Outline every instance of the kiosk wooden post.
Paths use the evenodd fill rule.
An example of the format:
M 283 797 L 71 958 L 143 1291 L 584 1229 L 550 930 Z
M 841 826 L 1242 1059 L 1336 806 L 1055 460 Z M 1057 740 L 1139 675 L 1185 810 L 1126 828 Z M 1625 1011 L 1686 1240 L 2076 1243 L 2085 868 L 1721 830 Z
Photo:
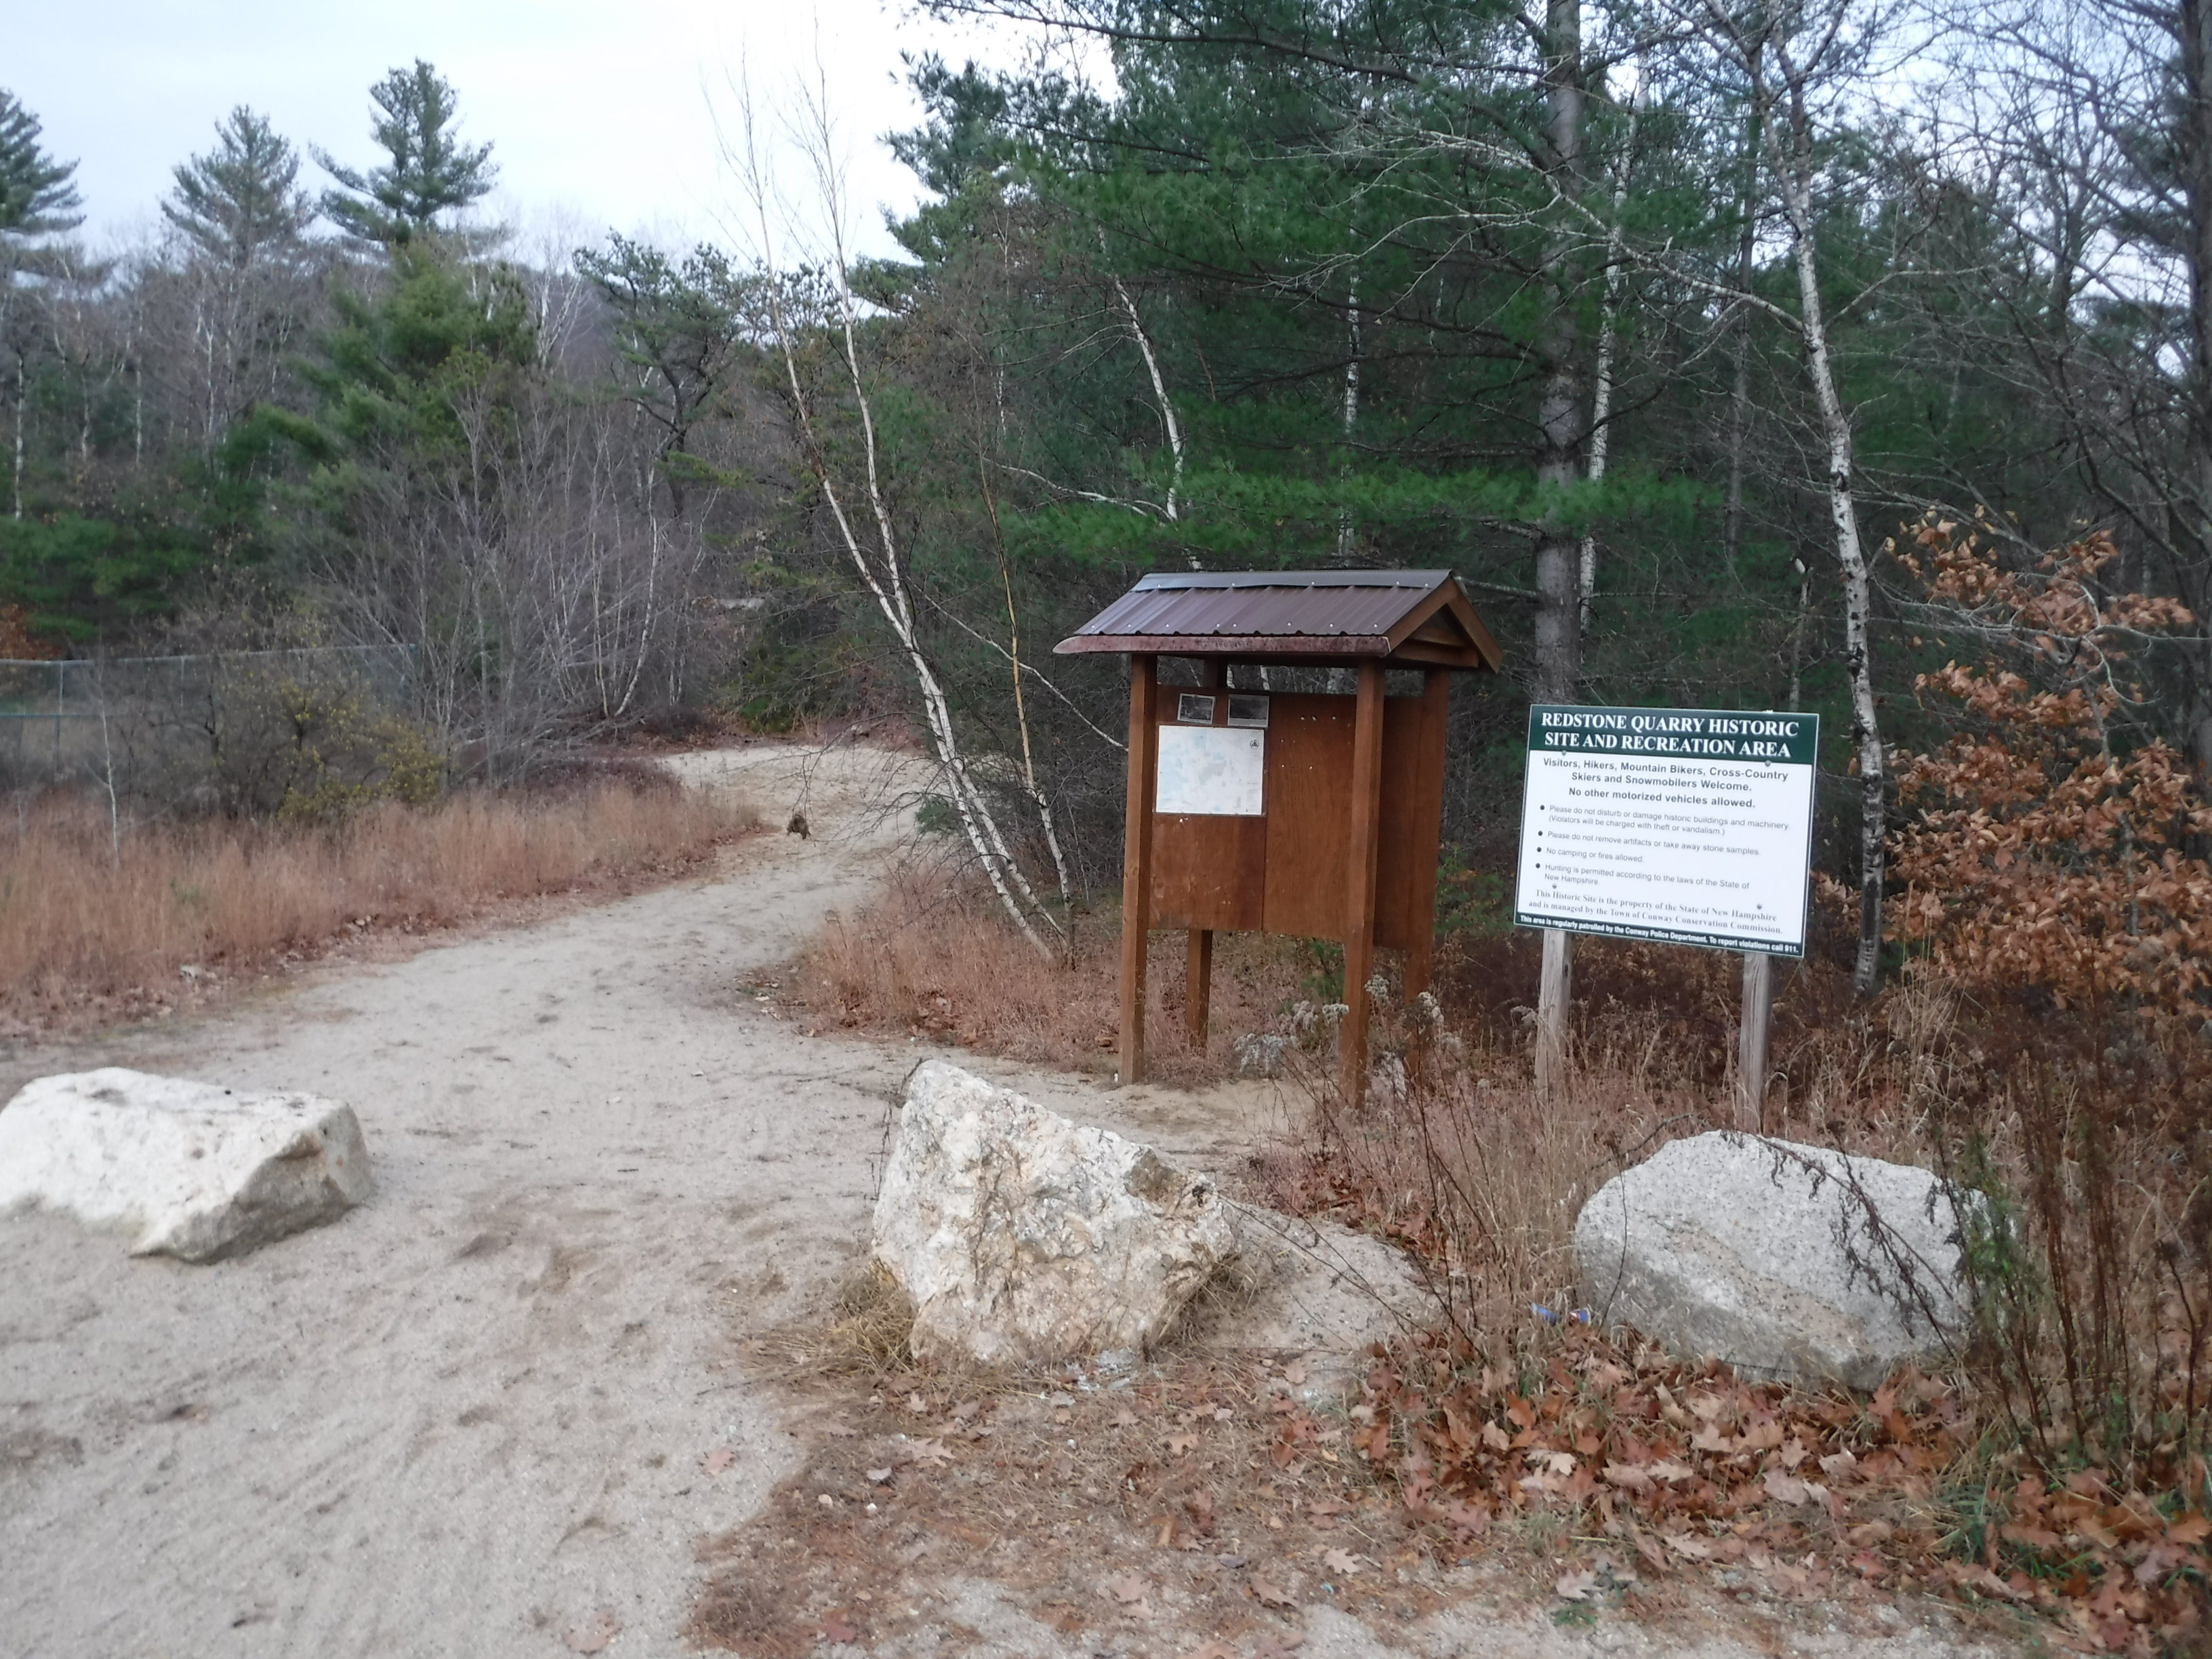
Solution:
M 1186 1037 L 1194 1047 L 1206 1041 L 1214 932 L 1226 928 L 1332 939 L 1344 945 L 1346 1016 L 1340 1029 L 1340 1079 L 1346 1100 L 1360 1099 L 1369 1068 L 1369 986 L 1380 951 L 1401 951 L 1408 997 L 1430 981 L 1450 670 L 1496 671 L 1503 657 L 1449 572 L 1389 570 L 1150 575 L 1056 650 L 1127 653 L 1131 666 L 1121 978 L 1120 1080 L 1134 1083 L 1146 1076 L 1148 936 L 1154 927 L 1186 932 Z M 1231 690 L 1229 669 L 1356 667 L 1356 695 Z M 1161 658 L 1195 659 L 1200 671 L 1197 690 L 1163 685 Z M 1388 696 L 1387 669 L 1421 671 L 1420 695 Z
M 1340 1036 L 1340 1088 L 1346 1101 L 1356 1103 L 1363 1094 L 1368 1068 L 1369 982 L 1374 972 L 1377 853 L 1379 848 L 1384 673 L 1379 660 L 1367 660 L 1358 665 L 1350 796 L 1351 830 L 1346 880 L 1346 911 L 1343 925 L 1344 999 L 1346 1008 Z
M 1151 654 L 1136 654 L 1131 659 L 1121 980 L 1120 1080 L 1133 1083 L 1143 1076 L 1147 958 L 1152 908 L 1152 848 L 1154 823 L 1152 806 L 1157 770 L 1158 725 L 1156 716 L 1156 660 Z
M 1191 1047 L 1202 1051 L 1207 1040 L 1210 1011 L 1210 983 L 1214 929 L 1195 927 L 1188 930 L 1186 977 L 1186 1039 Z M 1200 688 L 1206 692 L 1219 692 L 1226 688 L 1226 665 L 1218 658 L 1207 658 L 1200 662 Z
M 1403 985 L 1404 994 L 1408 1002 L 1430 988 L 1433 967 L 1434 937 L 1432 927 L 1420 930 L 1407 948 Z M 1432 668 L 1425 671 L 1422 693 L 1424 722 L 1428 728 L 1440 734 L 1446 732 L 1449 713 L 1449 681 L 1446 671 Z

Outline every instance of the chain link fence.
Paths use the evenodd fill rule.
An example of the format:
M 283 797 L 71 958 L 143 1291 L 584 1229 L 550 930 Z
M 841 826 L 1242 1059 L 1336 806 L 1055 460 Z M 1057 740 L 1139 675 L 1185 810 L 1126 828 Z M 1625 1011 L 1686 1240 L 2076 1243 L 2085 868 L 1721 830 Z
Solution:
M 308 809 L 332 791 L 413 793 L 416 774 L 437 771 L 437 759 L 406 714 L 415 702 L 415 659 L 411 647 L 362 647 L 153 657 L 42 660 L 0 659 L 0 785 L 15 793 L 87 786 L 117 797 L 184 807 L 256 812 Z

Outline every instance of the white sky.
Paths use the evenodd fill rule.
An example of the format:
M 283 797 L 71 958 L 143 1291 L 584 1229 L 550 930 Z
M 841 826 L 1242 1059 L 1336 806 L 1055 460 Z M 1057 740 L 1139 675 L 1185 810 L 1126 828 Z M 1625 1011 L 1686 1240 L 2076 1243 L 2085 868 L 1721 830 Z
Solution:
M 456 88 L 462 137 L 492 143 L 501 179 L 489 208 L 532 243 L 596 242 L 611 228 L 668 244 L 734 240 L 720 228 L 743 219 L 736 191 L 720 161 L 709 97 L 732 118 L 729 79 L 742 69 L 761 100 L 822 65 L 849 173 L 854 221 L 866 251 L 888 251 L 878 204 L 905 209 L 917 199 L 914 179 L 877 140 L 919 121 L 919 107 L 903 84 L 901 49 L 1012 64 L 1015 46 L 906 16 L 896 0 L 374 0 L 371 4 L 319 5 L 293 0 L 77 0 L 69 5 L 10 5 L 0 78 L 41 119 L 48 153 L 76 162 L 88 234 L 104 242 L 151 228 L 175 162 L 213 147 L 213 125 L 240 102 L 263 112 L 303 153 L 319 145 L 345 164 L 375 164 L 368 87 L 391 69 L 425 57 Z M 319 190 L 325 178 L 308 161 L 301 181 Z

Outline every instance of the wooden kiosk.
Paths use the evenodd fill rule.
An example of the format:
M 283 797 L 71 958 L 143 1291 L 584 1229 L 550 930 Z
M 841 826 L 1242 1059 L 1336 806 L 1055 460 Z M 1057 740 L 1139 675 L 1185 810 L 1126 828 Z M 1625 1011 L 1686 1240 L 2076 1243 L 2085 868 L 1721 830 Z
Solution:
M 1057 653 L 1124 653 L 1131 658 L 1119 1072 L 1124 1083 L 1144 1076 L 1147 935 L 1154 927 L 1188 931 L 1188 1024 L 1194 1042 L 1205 1039 L 1213 933 L 1225 929 L 1334 939 L 1344 945 L 1346 1012 L 1340 1045 L 1346 1098 L 1363 1094 L 1367 1067 L 1370 981 L 1377 946 L 1406 952 L 1406 994 L 1425 989 L 1431 960 L 1449 670 L 1497 672 L 1503 656 L 1449 571 L 1343 570 L 1305 572 L 1152 574 L 1055 648 Z M 1265 669 L 1337 668 L 1356 672 L 1356 694 L 1273 691 Z M 1200 674 L 1196 689 L 1162 685 L 1157 668 L 1162 657 L 1196 659 Z M 1420 670 L 1419 696 L 1385 696 L 1385 672 Z

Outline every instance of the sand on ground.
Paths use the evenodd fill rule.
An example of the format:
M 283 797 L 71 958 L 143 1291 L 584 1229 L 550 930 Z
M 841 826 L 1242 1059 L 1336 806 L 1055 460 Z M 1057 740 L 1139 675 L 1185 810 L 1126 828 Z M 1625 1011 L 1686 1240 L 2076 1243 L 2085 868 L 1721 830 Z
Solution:
M 33 1075 L 117 1063 L 246 1087 L 311 1089 L 355 1105 L 377 1171 L 375 1197 L 340 1222 L 212 1267 L 126 1256 L 124 1239 L 42 1214 L 0 1224 L 0 1650 L 64 1659 L 193 1659 L 204 1655 L 434 1656 L 447 1659 L 681 1654 L 700 1539 L 741 1523 L 799 1460 L 787 1398 L 747 1380 L 732 1337 L 817 1304 L 857 1258 L 892 1101 L 918 1052 L 908 1045 L 807 1038 L 739 989 L 750 973 L 787 959 L 829 913 L 862 902 L 908 834 L 905 761 L 867 750 L 763 746 L 683 757 L 690 781 L 744 793 L 775 825 L 803 810 L 812 836 L 765 834 L 728 851 L 713 875 L 501 933 L 454 939 L 396 963 L 314 974 L 204 1018 L 0 1054 L 0 1099 Z M 980 1063 L 1054 1106 L 1218 1167 L 1274 1126 L 1264 1091 L 1121 1089 Z M 1439 1651 L 1587 1650 L 1548 1626 L 1459 1625 L 1433 1633 Z M 1062 1651 L 1048 1632 L 978 1604 L 968 1626 L 1003 1629 L 977 1652 Z M 1349 1655 L 1401 1650 L 1322 1623 L 1308 1651 Z M 1667 1650 L 1747 1654 L 1727 1642 Z

